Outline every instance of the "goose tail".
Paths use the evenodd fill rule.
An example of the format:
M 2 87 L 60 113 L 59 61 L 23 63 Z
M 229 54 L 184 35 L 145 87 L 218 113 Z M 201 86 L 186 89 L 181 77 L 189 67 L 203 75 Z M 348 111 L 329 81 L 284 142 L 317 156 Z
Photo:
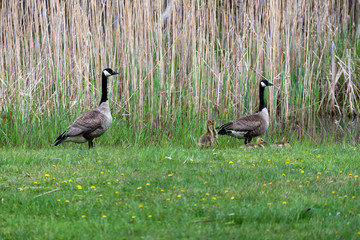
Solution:
M 54 145 L 56 146 L 63 142 L 66 138 L 66 133 L 65 135 L 66 131 L 64 131 L 64 133 L 63 131 L 55 141 L 55 144 Z

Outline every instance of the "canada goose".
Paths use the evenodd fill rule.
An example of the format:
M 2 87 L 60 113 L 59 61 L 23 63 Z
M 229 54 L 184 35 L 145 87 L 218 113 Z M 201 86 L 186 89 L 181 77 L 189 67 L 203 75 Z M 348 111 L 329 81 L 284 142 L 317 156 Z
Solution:
M 277 142 L 274 143 L 269 146 L 271 147 L 275 147 L 279 148 L 284 147 L 290 147 L 289 141 L 287 137 L 284 137 L 281 141 Z
M 56 146 L 63 142 L 68 142 L 83 143 L 88 141 L 89 145 L 89 149 L 93 147 L 93 139 L 98 137 L 102 135 L 110 126 L 112 122 L 112 118 L 109 106 L 109 103 L 107 93 L 107 81 L 108 77 L 114 75 L 119 74 L 108 67 L 102 71 L 102 94 L 100 104 L 96 109 L 90 110 L 86 112 L 80 116 L 64 131 L 60 135 L 55 141 L 55 146 Z
M 264 148 L 263 143 L 267 143 L 261 138 L 258 138 L 256 142 L 257 143 L 248 143 L 244 145 L 241 146 L 241 148 Z
M 265 104 L 264 95 L 264 91 L 265 87 L 269 86 L 273 86 L 273 84 L 264 79 L 264 80 L 260 81 L 259 86 L 259 96 L 260 102 L 259 111 L 256 113 L 248 115 L 245 115 L 237 119 L 236 118 L 235 127 L 233 122 L 227 123 L 215 128 L 220 129 L 218 133 L 220 135 L 228 135 L 240 139 L 245 139 L 245 144 L 250 143 L 252 138 L 264 134 L 268 128 L 269 124 L 269 116 L 268 111 Z
M 215 142 L 217 138 L 217 136 L 218 135 L 214 136 L 214 132 L 216 132 L 214 128 L 215 122 L 214 120 L 207 120 L 206 122 L 206 126 L 207 130 L 206 133 L 201 136 L 199 140 L 198 145 L 201 147 L 205 147 L 212 146 Z

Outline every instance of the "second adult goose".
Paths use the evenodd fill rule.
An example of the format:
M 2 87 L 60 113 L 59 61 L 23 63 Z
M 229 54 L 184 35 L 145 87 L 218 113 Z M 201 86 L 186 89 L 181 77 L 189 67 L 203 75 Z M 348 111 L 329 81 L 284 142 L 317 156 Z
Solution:
M 260 81 L 259 86 L 259 95 L 260 103 L 259 110 L 256 114 L 245 115 L 235 120 L 235 125 L 232 121 L 215 128 L 220 129 L 218 133 L 220 135 L 228 135 L 240 139 L 245 139 L 245 144 L 250 143 L 252 138 L 264 134 L 268 128 L 269 124 L 269 116 L 268 111 L 265 104 L 264 95 L 264 91 L 265 87 L 269 86 L 273 86 L 273 84 L 264 79 L 264 80 Z
M 110 126 L 112 122 L 112 118 L 109 106 L 109 103 L 107 95 L 107 81 L 108 77 L 118 74 L 118 73 L 109 68 L 105 68 L 102 73 L 102 95 L 101 99 L 100 104 L 96 109 L 90 110 L 86 112 L 80 116 L 64 131 L 60 135 L 55 141 L 55 146 L 56 146 L 63 142 L 68 142 L 83 143 L 87 141 L 89 145 L 89 149 L 93 147 L 93 139 L 98 137 L 102 135 Z

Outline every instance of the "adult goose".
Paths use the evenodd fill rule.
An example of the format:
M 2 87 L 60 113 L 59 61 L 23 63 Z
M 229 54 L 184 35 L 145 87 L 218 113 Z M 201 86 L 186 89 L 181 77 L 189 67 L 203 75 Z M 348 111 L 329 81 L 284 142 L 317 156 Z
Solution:
M 269 116 L 268 111 L 265 104 L 264 95 L 264 91 L 265 87 L 274 85 L 265 79 L 260 81 L 259 86 L 259 95 L 260 103 L 259 110 L 256 114 L 245 115 L 235 120 L 235 125 L 232 121 L 215 128 L 220 129 L 218 133 L 220 135 L 228 135 L 240 139 L 245 139 L 245 144 L 250 143 L 252 138 L 264 134 L 268 128 L 269 124 Z
M 112 122 L 112 118 L 109 106 L 109 103 L 107 93 L 107 81 L 108 77 L 118 74 L 118 73 L 109 68 L 105 68 L 102 73 L 102 94 L 100 104 L 96 109 L 90 110 L 86 112 L 80 116 L 64 131 L 60 135 L 55 141 L 55 146 L 56 146 L 63 142 L 70 142 L 81 143 L 88 142 L 89 148 L 93 148 L 93 139 L 98 137 L 102 135 L 110 126 Z

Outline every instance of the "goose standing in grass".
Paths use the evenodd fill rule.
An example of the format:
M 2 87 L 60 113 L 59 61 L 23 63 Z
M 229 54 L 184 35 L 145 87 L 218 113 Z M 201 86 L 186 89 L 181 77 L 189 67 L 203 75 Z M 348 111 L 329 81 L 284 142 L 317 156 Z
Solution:
M 256 142 L 257 143 L 248 143 L 244 145 L 241 146 L 241 148 L 264 148 L 264 147 L 263 143 L 267 143 L 261 138 L 258 138 Z
M 265 133 L 268 128 L 269 124 L 269 114 L 265 104 L 264 95 L 264 91 L 265 87 L 269 86 L 273 86 L 273 84 L 264 79 L 264 80 L 260 81 L 259 86 L 259 95 L 260 103 L 259 110 L 256 114 L 245 115 L 235 120 L 235 125 L 232 121 L 215 128 L 220 129 L 218 133 L 220 135 L 228 135 L 240 139 L 245 139 L 245 144 L 250 143 L 252 138 L 259 136 Z
M 109 103 L 107 93 L 107 81 L 108 77 L 118 74 L 118 73 L 109 68 L 105 68 L 102 73 L 102 95 L 101 99 L 100 104 L 96 109 L 90 110 L 86 112 L 80 116 L 64 131 L 60 135 L 55 141 L 55 146 L 56 146 L 63 142 L 70 142 L 81 143 L 88 142 L 89 148 L 93 148 L 93 139 L 98 137 L 102 135 L 110 126 L 112 122 L 112 118 L 109 106 Z
M 215 136 L 214 132 L 216 132 L 215 129 L 215 121 L 213 120 L 207 120 L 206 122 L 206 126 L 207 130 L 206 133 L 201 136 L 199 140 L 198 145 L 201 147 L 206 147 L 213 146 L 213 145 L 216 141 L 217 137 L 217 133 Z
M 270 147 L 282 148 L 283 147 L 290 147 L 289 141 L 287 137 L 284 137 L 281 141 L 277 142 L 271 144 Z

